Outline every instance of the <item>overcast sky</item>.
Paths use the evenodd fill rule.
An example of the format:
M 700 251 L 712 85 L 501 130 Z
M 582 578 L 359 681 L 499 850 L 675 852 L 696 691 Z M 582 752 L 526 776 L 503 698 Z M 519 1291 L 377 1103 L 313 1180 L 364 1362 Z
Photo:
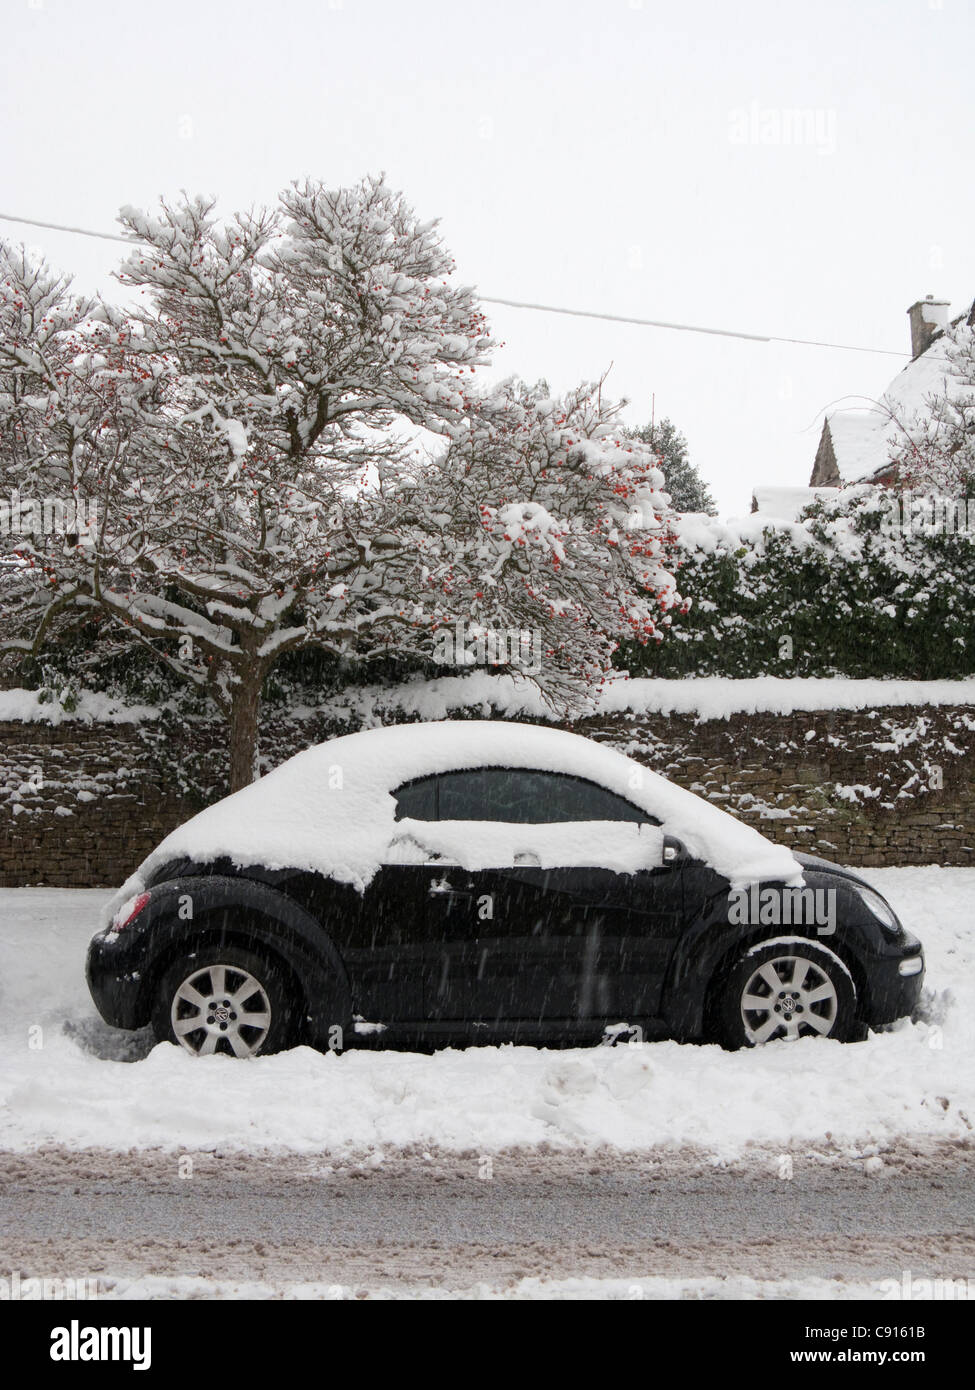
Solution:
M 908 351 L 908 304 L 930 292 L 959 312 L 975 295 L 972 61 L 975 25 L 968 0 L 659 3 L 655 0 L 287 0 L 169 0 L 162 6 L 95 0 L 5 0 L 0 58 L 1 212 L 110 231 L 119 206 L 190 191 L 216 194 L 224 211 L 269 200 L 292 178 L 310 175 L 337 186 L 382 169 L 424 217 L 439 217 L 461 279 L 492 296 L 743 331 Z M 726 514 L 747 510 L 753 483 L 808 483 L 824 409 L 841 397 L 878 395 L 907 357 L 742 341 L 486 306 L 500 340 L 494 368 L 564 388 L 612 368 L 607 390 L 630 398 L 629 421 L 670 416 Z M 3 222 L 0 234 L 38 247 L 82 287 L 114 293 L 110 275 L 122 246 Z

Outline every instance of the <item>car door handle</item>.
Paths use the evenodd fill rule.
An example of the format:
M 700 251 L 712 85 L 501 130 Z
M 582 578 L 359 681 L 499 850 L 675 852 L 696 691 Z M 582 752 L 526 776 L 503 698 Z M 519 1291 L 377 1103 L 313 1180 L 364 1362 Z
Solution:
M 431 881 L 428 891 L 428 896 L 437 897 L 468 898 L 472 897 L 472 890 L 456 888 L 444 879 Z

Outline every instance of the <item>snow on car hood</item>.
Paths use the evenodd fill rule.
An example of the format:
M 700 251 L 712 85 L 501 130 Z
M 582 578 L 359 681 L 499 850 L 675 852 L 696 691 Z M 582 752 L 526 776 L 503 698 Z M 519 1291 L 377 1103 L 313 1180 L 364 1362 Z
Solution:
M 228 857 L 235 865 L 312 870 L 363 889 L 384 862 L 415 862 L 426 853 L 461 856 L 462 867 L 483 867 L 485 852 L 503 848 L 510 861 L 553 866 L 552 854 L 572 855 L 568 863 L 593 863 L 593 854 L 616 844 L 614 865 L 625 870 L 660 862 L 658 835 L 635 835 L 626 822 L 588 823 L 586 833 L 571 825 L 489 827 L 481 823 L 396 821 L 393 791 L 414 778 L 446 771 L 496 766 L 569 773 L 594 782 L 630 800 L 662 822 L 662 832 L 678 837 L 691 853 L 739 887 L 764 880 L 801 884 L 803 869 L 787 848 L 771 843 L 756 830 L 613 749 L 570 732 L 506 721 L 440 721 L 372 729 L 337 738 L 299 753 L 256 782 L 198 813 L 164 839 L 117 894 L 114 904 L 140 889 L 153 871 L 170 860 L 187 857 L 201 863 Z M 587 838 L 599 847 L 585 849 Z

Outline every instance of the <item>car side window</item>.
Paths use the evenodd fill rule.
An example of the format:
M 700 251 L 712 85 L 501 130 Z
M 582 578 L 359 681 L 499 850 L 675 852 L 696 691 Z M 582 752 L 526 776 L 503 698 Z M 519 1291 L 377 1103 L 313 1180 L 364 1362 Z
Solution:
M 437 820 L 437 789 L 438 777 L 434 775 L 420 778 L 405 784 L 395 791 L 396 809 L 395 817 L 397 821 L 405 819 L 414 819 L 424 821 L 433 821 Z
M 436 818 L 443 820 L 473 820 L 528 824 L 586 821 L 617 821 L 654 824 L 661 823 L 624 798 L 590 781 L 567 774 L 520 769 L 488 768 L 442 774 L 438 779 Z

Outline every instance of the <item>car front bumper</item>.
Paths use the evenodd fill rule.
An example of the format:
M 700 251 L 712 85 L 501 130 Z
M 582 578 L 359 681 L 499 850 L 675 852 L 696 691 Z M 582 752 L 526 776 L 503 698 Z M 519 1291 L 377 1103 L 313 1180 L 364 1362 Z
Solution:
M 923 951 L 917 939 L 909 938 L 901 952 L 872 963 L 869 978 L 867 995 L 862 1004 L 862 1018 L 869 1026 L 880 1026 L 911 1015 L 916 1008 L 921 994 L 925 975 L 925 965 Z

